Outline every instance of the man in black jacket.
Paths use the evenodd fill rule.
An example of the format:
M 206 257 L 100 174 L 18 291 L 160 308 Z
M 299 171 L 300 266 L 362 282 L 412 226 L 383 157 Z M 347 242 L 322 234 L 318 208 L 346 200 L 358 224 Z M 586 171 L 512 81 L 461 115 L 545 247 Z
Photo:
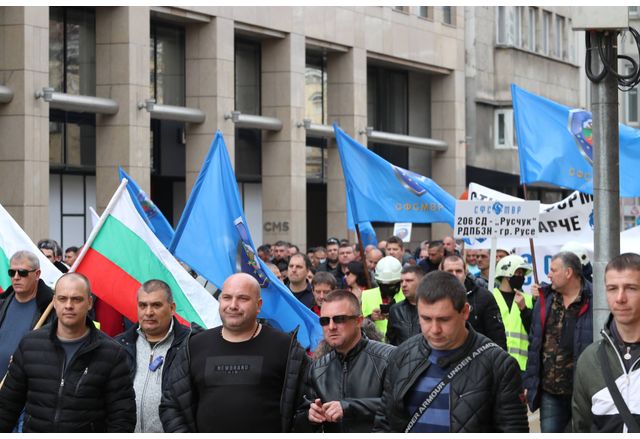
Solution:
M 96 329 L 87 315 L 92 305 L 89 282 L 82 274 L 69 273 L 62 276 L 57 282 L 53 301 L 57 318 L 53 323 L 26 335 L 20 343 L 14 355 L 4 384 L 0 391 L 0 431 L 9 433 L 14 426 L 23 407 L 25 411 L 23 432 L 133 432 L 136 418 L 135 397 L 124 351 L 117 343 Z
M 224 282 L 219 299 L 219 310 L 223 325 L 191 336 L 185 348 L 179 353 L 174 362 L 167 385 L 164 389 L 160 409 L 160 416 L 165 432 L 287 432 L 291 430 L 295 409 L 302 403 L 302 392 L 308 359 L 304 350 L 296 341 L 296 334 L 286 334 L 258 322 L 257 317 L 261 307 L 260 286 L 255 278 L 245 273 L 238 273 L 231 276 Z
M 303 430 L 310 424 L 317 430 L 321 429 L 325 432 L 368 432 L 372 429 L 375 414 L 379 407 L 388 356 L 394 348 L 388 345 L 367 339 L 362 333 L 363 317 L 358 299 L 348 290 L 335 290 L 325 297 L 321 312 L 320 323 L 323 328 L 324 340 L 333 349 L 314 362 L 310 368 L 307 380 L 306 402 L 298 411 L 296 418 L 296 431 Z
M 455 275 L 463 284 L 467 292 L 467 301 L 470 306 L 469 322 L 476 331 L 488 337 L 503 349 L 507 350 L 505 331 L 500 312 L 494 297 L 487 289 L 482 287 L 468 273 L 465 261 L 459 255 L 453 255 L 445 258 L 442 263 L 442 270 Z
M 518 364 L 512 357 L 484 336 L 474 331 L 467 321 L 469 314 L 469 305 L 466 301 L 466 290 L 455 276 L 445 272 L 438 271 L 427 274 L 418 287 L 418 311 L 422 333 L 411 338 L 396 349 L 389 359 L 381 405 L 375 417 L 374 432 L 528 432 L 528 421 Z
M 416 293 L 418 285 L 425 273 L 419 266 L 410 266 L 403 267 L 401 274 L 401 289 L 406 299 L 396 303 L 390 307 L 386 337 L 388 342 L 396 347 L 412 336 L 420 333 L 419 320 L 416 305 Z

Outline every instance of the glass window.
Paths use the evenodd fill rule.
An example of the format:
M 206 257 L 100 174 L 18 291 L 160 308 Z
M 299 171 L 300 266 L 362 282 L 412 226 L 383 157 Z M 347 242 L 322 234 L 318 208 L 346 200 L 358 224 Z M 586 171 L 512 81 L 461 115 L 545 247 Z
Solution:
M 516 148 L 517 146 L 515 135 L 513 116 L 513 111 L 510 107 L 509 109 L 498 109 L 495 111 L 494 132 L 494 145 L 496 149 L 509 149 Z
M 544 55 L 549 55 L 549 44 L 551 20 L 551 13 L 545 10 L 543 14 L 542 33 L 542 50 Z
M 409 14 L 409 6 L 395 6 L 394 5 L 393 10 L 400 12 L 404 12 L 403 13 Z
M 564 51 L 566 46 L 565 37 L 565 18 L 561 16 L 556 15 L 556 34 L 555 55 L 559 58 L 564 59 L 565 57 Z
M 305 81 L 305 118 L 310 119 L 312 123 L 319 124 L 326 124 L 327 112 L 327 101 L 326 97 L 327 83 L 326 61 L 323 55 L 307 54 L 306 60 Z M 326 182 L 327 146 L 326 139 L 306 136 L 306 172 L 307 180 L 315 182 Z
M 514 27 L 515 45 L 520 47 L 524 44 L 522 44 L 523 38 L 523 15 L 524 7 L 515 7 Z
M 423 18 L 432 19 L 433 17 L 433 7 L 429 6 L 419 6 L 418 11 L 418 15 Z
M 451 6 L 444 6 L 442 7 L 443 13 L 443 23 L 451 25 L 455 25 L 455 7 Z
M 536 43 L 537 21 L 538 9 L 535 7 L 529 7 L 528 12 L 529 19 L 528 20 L 528 49 L 532 51 L 536 51 Z
M 151 22 L 150 49 L 150 70 L 151 74 L 150 81 L 150 95 L 159 104 L 181 106 L 185 106 L 185 32 L 183 28 L 159 22 Z

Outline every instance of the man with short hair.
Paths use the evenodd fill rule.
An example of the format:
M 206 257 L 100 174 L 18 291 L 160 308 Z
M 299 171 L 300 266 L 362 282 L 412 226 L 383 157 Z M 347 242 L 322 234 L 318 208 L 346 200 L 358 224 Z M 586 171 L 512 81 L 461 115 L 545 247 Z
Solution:
M 41 239 L 37 244 L 38 249 L 62 272 L 65 273 L 69 271 L 69 267 L 62 262 L 62 249 L 58 242 L 52 239 Z
M 568 252 L 560 252 L 552 257 L 548 276 L 552 284 L 543 286 L 534 307 L 529 332 L 529 341 L 527 365 L 524 381 L 529 406 L 532 412 L 540 408 L 540 424 L 542 433 L 563 433 L 571 424 L 571 399 L 573 391 L 573 381 L 576 364 L 581 354 L 593 341 L 592 306 L 592 284 L 582 276 L 582 265 L 580 260 L 575 254 Z
M 363 318 L 357 298 L 347 290 L 335 290 L 326 296 L 321 311 L 320 323 L 323 329 L 324 341 L 331 347 L 331 351 L 313 362 L 308 372 L 306 397 L 308 401 L 298 411 L 297 424 L 309 423 L 316 428 L 328 433 L 370 432 L 373 426 L 375 414 L 379 408 L 388 356 L 394 348 L 379 342 L 370 340 L 363 336 L 362 331 Z
M 135 396 L 124 349 L 96 328 L 87 315 L 92 305 L 89 280 L 79 273 L 67 273 L 57 281 L 53 300 L 56 318 L 51 324 L 25 335 L 14 354 L 4 384 L 0 390 L 0 432 L 11 432 L 24 406 L 25 412 L 23 432 L 133 432 L 136 421 Z
M 480 271 L 477 265 L 477 250 L 473 249 L 468 249 L 464 251 L 465 259 L 465 263 L 467 267 L 467 271 L 474 276 L 479 275 Z
M 263 244 L 257 248 L 257 253 L 259 258 L 265 263 L 270 262 L 271 258 L 271 246 L 268 244 Z
M 311 282 L 313 295 L 315 303 L 311 310 L 319 316 L 320 316 L 320 311 L 325 297 L 336 288 L 337 283 L 335 277 L 331 273 L 325 272 L 317 272 L 314 276 Z
M 192 336 L 174 362 L 168 385 L 164 390 L 160 410 L 160 416 L 165 432 L 291 432 L 295 409 L 301 405 L 303 381 L 309 359 L 296 339 L 296 333 L 287 334 L 258 322 L 257 318 L 262 305 L 260 285 L 256 279 L 245 273 L 232 274 L 224 283 L 219 298 L 219 310 L 223 325 Z
M 428 245 L 428 253 L 427 258 L 420 261 L 419 265 L 423 270 L 426 274 L 432 271 L 438 270 L 441 262 L 445 255 L 445 248 L 442 240 L 437 240 L 435 241 L 431 241 Z
M 637 421 L 640 414 L 637 391 L 640 387 L 640 376 L 638 369 L 640 354 L 640 277 L 640 255 L 633 253 L 625 253 L 613 258 L 605 268 L 605 284 L 606 298 L 610 314 L 601 332 L 602 339 L 594 342 L 584 350 L 578 359 L 574 376 L 572 403 L 572 431 L 579 433 L 597 432 L 602 433 L 611 433 L 638 432 L 637 428 L 622 413 L 621 404 L 612 397 L 612 391 L 604 377 L 607 373 L 620 394 L 622 404 L 626 404 L 631 416 Z
M 416 305 L 416 293 L 418 284 L 424 275 L 424 271 L 419 266 L 405 266 L 401 272 L 401 289 L 406 299 L 394 304 L 390 308 L 386 336 L 389 343 L 396 346 L 413 336 L 420 333 L 420 328 Z
M 135 433 L 160 433 L 164 432 L 159 416 L 158 408 L 161 400 L 162 390 L 166 387 L 170 370 L 177 353 L 183 348 L 191 332 L 191 328 L 183 326 L 174 316 L 176 306 L 170 286 L 160 279 L 147 280 L 138 290 L 137 297 L 138 324 L 115 338 L 124 348 L 127 353 L 136 397 L 136 412 L 137 416 Z
M 483 249 L 478 249 L 476 255 L 477 267 L 480 273 L 476 275 L 476 277 L 483 280 L 488 285 L 488 281 L 490 272 L 490 254 L 489 250 Z M 487 289 L 492 290 L 492 286 L 491 288 L 488 286 Z
M 404 249 L 404 245 L 402 241 L 398 236 L 392 236 L 387 239 L 386 249 L 386 255 L 395 257 L 397 259 L 403 264 Z
M 290 243 L 288 245 L 288 254 L 289 258 L 293 255 L 299 253 L 300 253 L 299 247 L 297 245 Z
M 370 272 L 374 272 L 377 264 L 379 261 L 383 256 L 382 252 L 379 249 L 375 248 L 367 252 L 366 257 L 365 256 L 367 268 Z
M 450 255 L 459 255 L 459 253 L 456 249 L 456 244 L 455 239 L 451 236 L 445 236 L 442 241 L 445 253 L 445 255 L 449 256 Z
M 456 276 L 464 286 L 467 292 L 467 301 L 470 306 L 469 322 L 475 330 L 493 340 L 497 345 L 506 350 L 507 348 L 505 331 L 500 311 L 494 297 L 487 289 L 480 286 L 473 280 L 467 271 L 464 260 L 458 255 L 446 256 L 442 263 L 442 271 L 448 272 Z
M 79 254 L 79 248 L 75 246 L 70 246 L 72 247 L 69 247 L 65 250 L 64 263 L 70 267 L 72 267 Z
M 336 238 L 330 238 L 327 240 L 326 251 L 326 258 L 325 262 L 320 264 L 317 270 L 322 271 L 332 272 L 334 275 L 339 265 L 338 254 L 338 250 L 340 245 L 340 241 Z
M 315 305 L 311 284 L 308 282 L 307 277 L 311 268 L 311 263 L 308 257 L 302 253 L 298 253 L 290 256 L 287 274 L 288 280 L 288 287 L 297 299 L 310 309 Z
M 319 270 L 320 266 L 326 262 L 327 255 L 327 251 L 325 247 L 319 246 L 314 248 L 314 255 L 318 262 L 318 265 L 316 266 L 316 270 L 321 271 Z
M 281 240 L 275 243 L 272 248 L 273 250 L 273 255 L 272 262 L 279 268 L 281 272 L 286 272 L 288 267 L 289 257 L 288 253 L 289 243 Z
M 353 247 L 351 245 L 344 243 L 346 244 L 341 244 L 338 250 L 338 265 L 333 273 L 338 283 L 338 288 L 347 288 L 346 280 L 345 278 L 348 270 L 347 265 L 351 262 L 355 260 L 355 255 Z
M 53 292 L 40 277 L 41 272 L 39 258 L 29 250 L 15 252 L 10 259 L 8 273 L 12 285 L 0 295 L 0 376 L 4 376 L 7 370 L 10 358 L 25 334 L 32 330 L 53 298 Z M 47 321 L 50 322 L 53 318 L 53 313 L 50 313 Z
M 529 432 L 519 369 L 515 360 L 486 337 L 474 331 L 467 321 L 469 310 L 465 288 L 453 274 L 437 271 L 423 277 L 417 289 L 417 305 L 421 329 L 421 334 L 414 336 L 398 347 L 389 358 L 381 404 L 375 419 L 374 432 L 463 432 L 467 433 L 484 432 Z

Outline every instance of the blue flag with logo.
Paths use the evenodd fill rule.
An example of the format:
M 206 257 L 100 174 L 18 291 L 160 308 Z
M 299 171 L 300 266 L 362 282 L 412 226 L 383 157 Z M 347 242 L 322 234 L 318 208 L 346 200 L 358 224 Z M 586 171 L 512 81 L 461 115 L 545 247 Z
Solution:
M 118 167 L 119 177 L 121 181 L 124 177 L 129 181 L 127 188 L 135 206 L 141 216 L 156 236 L 162 242 L 164 246 L 168 248 L 174 236 L 174 231 L 171 225 L 159 209 L 150 198 L 124 170 L 120 167 Z
M 288 332 L 299 326 L 298 339 L 302 346 L 314 348 L 323 337 L 318 317 L 295 297 L 290 291 L 264 264 L 258 257 L 247 226 L 247 222 L 243 212 L 237 184 L 224 141 L 222 133 L 218 131 L 203 164 L 176 230 L 174 238 L 169 249 L 173 254 L 219 288 L 230 275 L 240 271 L 251 274 L 260 283 L 263 303 L 259 317 L 267 319 L 273 326 Z
M 520 180 L 522 184 L 545 182 L 591 194 L 593 193 L 593 154 L 592 113 L 582 109 L 568 107 L 529 92 L 512 84 L 511 88 L 520 164 Z M 619 124 L 620 197 L 640 197 L 640 180 L 637 175 L 640 164 L 640 130 Z
M 416 173 L 393 165 L 357 142 L 334 124 L 334 128 L 346 186 L 347 202 L 350 206 L 353 221 L 360 224 L 368 221 L 426 223 L 444 222 L 454 227 L 455 207 L 455 199 L 432 180 Z

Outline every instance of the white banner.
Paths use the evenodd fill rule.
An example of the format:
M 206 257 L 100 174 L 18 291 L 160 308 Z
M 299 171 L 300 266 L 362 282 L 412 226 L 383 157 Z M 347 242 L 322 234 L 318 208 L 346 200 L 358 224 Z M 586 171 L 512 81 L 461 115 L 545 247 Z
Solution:
M 471 237 L 476 238 L 499 237 L 535 237 L 538 226 L 539 201 L 501 201 L 479 200 L 456 200 L 454 237 L 459 238 Z

